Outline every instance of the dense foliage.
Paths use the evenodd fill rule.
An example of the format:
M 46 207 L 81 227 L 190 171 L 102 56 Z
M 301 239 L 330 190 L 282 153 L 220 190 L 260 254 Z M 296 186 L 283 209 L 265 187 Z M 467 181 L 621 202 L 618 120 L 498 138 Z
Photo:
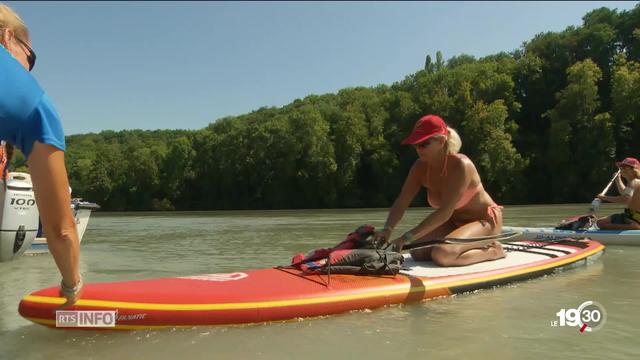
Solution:
M 640 154 L 633 138 L 640 139 L 640 4 L 632 10 L 621 12 L 602 7 L 585 15 L 581 27 L 570 27 L 561 32 L 541 33 L 516 50 L 479 59 L 463 54 L 445 60 L 438 51 L 435 63 L 428 55 L 423 69 L 389 86 L 347 88 L 333 94 L 307 96 L 280 108 L 262 108 L 245 115 L 220 119 L 199 131 L 104 131 L 100 133 L 68 136 L 67 164 L 75 196 L 81 196 L 111 210 L 324 208 L 389 206 L 397 194 L 407 172 L 416 157 L 413 148 L 399 145 L 421 114 L 438 113 L 463 137 L 462 151 L 474 161 L 490 194 L 500 203 L 588 202 L 603 186 L 614 171 L 614 160 Z M 25 159 L 17 157 L 15 166 L 20 166 Z M 424 204 L 424 198 L 416 198 L 415 204 Z

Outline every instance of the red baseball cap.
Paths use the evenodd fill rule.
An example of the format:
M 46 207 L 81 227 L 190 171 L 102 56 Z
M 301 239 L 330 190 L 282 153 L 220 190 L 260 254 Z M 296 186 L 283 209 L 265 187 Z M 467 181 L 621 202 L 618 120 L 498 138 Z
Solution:
M 422 142 L 435 135 L 447 135 L 449 132 L 446 124 L 442 118 L 436 115 L 429 114 L 424 116 L 417 121 L 410 135 L 402 141 L 402 144 L 417 144 Z
M 637 159 L 632 157 L 628 157 L 626 158 L 620 162 L 616 162 L 616 166 L 619 167 L 623 166 L 624 165 L 629 166 L 635 168 L 640 168 L 640 161 Z

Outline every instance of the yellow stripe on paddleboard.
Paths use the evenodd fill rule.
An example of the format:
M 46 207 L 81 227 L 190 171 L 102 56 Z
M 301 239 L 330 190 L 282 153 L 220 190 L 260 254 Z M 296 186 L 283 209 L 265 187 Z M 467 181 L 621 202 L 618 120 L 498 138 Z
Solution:
M 165 304 L 109 301 L 81 299 L 75 304 L 78 306 L 124 309 L 175 311 L 202 311 L 235 310 L 282 307 L 321 304 L 365 299 L 402 294 L 410 294 L 429 290 L 447 288 L 485 282 L 533 272 L 561 266 L 572 262 L 576 262 L 603 250 L 605 246 L 601 245 L 595 249 L 573 257 L 547 264 L 489 276 L 475 278 L 442 284 L 424 285 L 429 279 L 423 279 L 423 285 L 418 287 L 411 287 L 408 292 L 405 284 L 396 285 L 401 289 L 374 291 L 358 294 L 342 295 L 300 299 L 254 302 L 211 304 Z M 37 303 L 62 305 L 66 300 L 62 298 L 28 295 L 22 300 Z
M 363 294 L 354 294 L 301 299 L 257 302 L 232 303 L 214 304 L 166 304 L 144 303 L 92 300 L 81 299 L 74 305 L 79 306 L 106 307 L 122 309 L 155 310 L 190 311 L 215 310 L 236 310 L 262 308 L 287 307 L 290 306 L 319 304 L 353 300 L 373 298 L 381 296 L 410 293 L 424 291 L 425 287 L 423 286 L 412 288 L 408 292 L 406 288 L 407 283 L 399 285 L 403 289 L 391 290 L 374 291 Z M 37 303 L 50 304 L 63 304 L 65 299 L 57 297 L 50 297 L 36 296 L 28 295 L 23 300 Z

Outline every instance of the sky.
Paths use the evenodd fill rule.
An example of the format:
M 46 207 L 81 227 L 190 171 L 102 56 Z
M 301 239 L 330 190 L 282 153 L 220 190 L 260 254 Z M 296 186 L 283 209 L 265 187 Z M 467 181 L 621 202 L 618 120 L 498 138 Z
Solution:
M 37 61 L 33 74 L 52 99 L 61 116 L 66 135 L 110 130 L 137 129 L 200 129 L 222 117 L 247 113 L 265 106 L 282 106 L 311 94 L 334 93 L 346 87 L 392 84 L 423 68 L 426 55 L 441 51 L 445 59 L 464 53 L 479 57 L 516 49 L 539 33 L 564 30 L 568 26 L 580 26 L 587 11 L 604 6 L 621 11 L 632 9 L 638 2 L 603 1 L 583 2 L 329 2 L 8 2 L 29 26 Z

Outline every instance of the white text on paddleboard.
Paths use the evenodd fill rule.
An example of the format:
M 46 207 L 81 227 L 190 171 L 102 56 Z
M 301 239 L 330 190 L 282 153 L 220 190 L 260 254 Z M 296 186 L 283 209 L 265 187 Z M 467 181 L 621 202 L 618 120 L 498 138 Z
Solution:
M 181 277 L 179 278 L 184 279 L 199 280 L 206 281 L 212 281 L 219 282 L 239 280 L 246 278 L 248 274 L 240 272 L 235 272 L 233 273 L 209 274 L 197 275 L 193 276 Z
M 146 318 L 147 314 L 146 313 L 142 313 L 140 314 L 135 314 L 119 315 L 117 319 L 118 322 L 125 321 L 138 320 L 142 320 Z

